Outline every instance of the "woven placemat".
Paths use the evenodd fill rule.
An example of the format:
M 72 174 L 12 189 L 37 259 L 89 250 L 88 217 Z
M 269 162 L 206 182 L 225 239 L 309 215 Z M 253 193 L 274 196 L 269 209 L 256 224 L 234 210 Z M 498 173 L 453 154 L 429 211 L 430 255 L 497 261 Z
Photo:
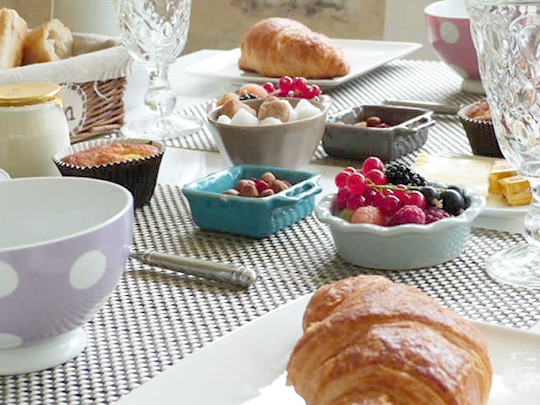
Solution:
M 328 114 L 333 114 L 350 107 L 365 104 L 379 104 L 388 99 L 401 100 L 415 100 L 448 103 L 460 105 L 478 101 L 482 96 L 475 94 L 463 92 L 460 89 L 462 79 L 444 63 L 436 61 L 397 60 L 378 69 L 325 92 L 334 99 Z M 420 151 L 434 154 L 450 148 L 455 153 L 472 154 L 471 149 L 462 126 L 457 117 L 450 115 L 436 115 L 437 124 L 429 130 L 430 136 L 423 148 L 404 157 L 399 160 L 411 165 Z M 165 142 L 167 146 L 198 150 L 217 152 L 217 148 L 207 124 L 199 131 L 186 137 L 170 139 Z M 314 155 L 314 159 L 323 164 L 340 165 L 345 165 L 342 159 L 330 159 L 320 145 Z M 188 107 L 184 112 L 198 117 L 206 121 L 207 103 Z
M 91 404 L 112 403 L 172 364 L 221 336 L 292 300 L 312 292 L 322 284 L 361 273 L 382 274 L 395 280 L 419 287 L 447 306 L 472 319 L 527 329 L 536 322 L 540 309 L 540 296 L 536 292 L 501 286 L 490 279 L 484 271 L 484 259 L 504 247 L 523 242 L 521 235 L 474 229 L 465 251 L 459 258 L 445 264 L 420 270 L 402 271 L 373 271 L 350 265 L 337 257 L 329 229 L 312 215 L 301 221 L 267 238 L 253 239 L 199 230 L 192 222 L 188 205 L 178 186 L 159 185 L 149 206 L 137 210 L 134 245 L 138 249 L 148 249 L 205 259 L 253 266 L 261 274 L 256 283 L 247 289 L 241 289 L 145 266 L 133 260 L 129 261 L 120 285 L 106 305 L 85 327 L 89 340 L 86 350 L 75 359 L 55 368 L 25 375 L 0 377 L 0 403 L 4 405 L 21 404 Z

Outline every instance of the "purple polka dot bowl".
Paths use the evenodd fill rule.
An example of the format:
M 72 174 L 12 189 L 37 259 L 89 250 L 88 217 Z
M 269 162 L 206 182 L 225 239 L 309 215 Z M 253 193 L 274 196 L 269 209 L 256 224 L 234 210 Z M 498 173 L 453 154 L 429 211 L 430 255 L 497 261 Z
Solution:
M 77 356 L 86 348 L 86 335 L 82 327 L 102 307 L 118 285 L 124 270 L 133 236 L 133 197 L 127 189 L 112 182 L 88 178 L 66 177 L 39 177 L 0 181 L 0 375 L 11 375 L 41 370 L 61 364 Z
M 428 37 L 431 45 L 438 57 L 463 78 L 462 87 L 463 90 L 475 93 L 484 93 L 481 81 L 478 66 L 477 55 L 471 35 L 470 30 L 470 20 L 466 5 L 464 0 L 443 0 L 429 4 L 424 10 Z

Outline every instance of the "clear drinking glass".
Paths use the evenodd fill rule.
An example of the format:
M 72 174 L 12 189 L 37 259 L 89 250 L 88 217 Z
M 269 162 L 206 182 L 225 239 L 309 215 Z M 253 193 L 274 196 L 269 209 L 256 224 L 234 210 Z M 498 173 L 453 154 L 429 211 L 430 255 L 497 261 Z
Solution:
M 490 107 L 496 135 L 503 155 L 516 166 L 521 174 L 529 179 L 533 196 L 533 201 L 524 219 L 526 244 L 500 251 L 487 260 L 486 269 L 489 275 L 498 281 L 516 286 L 536 289 L 540 288 L 540 95 L 540 1 L 520 0 L 466 0 L 471 20 L 471 29 L 478 56 L 480 72 Z
M 201 128 L 203 122 L 197 117 L 177 114 L 174 110 L 177 96 L 171 88 L 168 78 L 168 70 L 184 49 L 188 36 L 191 6 L 191 0 L 114 0 L 115 11 L 117 15 L 124 45 L 135 60 L 144 66 L 149 76 L 149 84 L 144 98 L 144 102 L 147 108 L 147 113 L 130 122 L 122 128 L 123 135 L 132 138 L 163 139 L 188 135 Z

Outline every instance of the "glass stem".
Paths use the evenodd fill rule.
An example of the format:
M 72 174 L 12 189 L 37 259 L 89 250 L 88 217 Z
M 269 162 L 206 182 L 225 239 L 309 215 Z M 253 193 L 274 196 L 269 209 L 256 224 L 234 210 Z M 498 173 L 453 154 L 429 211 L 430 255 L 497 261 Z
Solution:
M 539 179 L 533 177 L 529 178 L 532 194 L 532 201 L 524 219 L 525 235 L 526 240 L 529 242 L 531 248 L 540 253 L 540 184 Z
M 151 111 L 160 115 L 166 115 L 172 113 L 176 104 L 176 94 L 171 88 L 168 78 L 168 66 L 164 67 L 148 69 L 149 77 L 149 84 L 144 99 L 144 103 Z

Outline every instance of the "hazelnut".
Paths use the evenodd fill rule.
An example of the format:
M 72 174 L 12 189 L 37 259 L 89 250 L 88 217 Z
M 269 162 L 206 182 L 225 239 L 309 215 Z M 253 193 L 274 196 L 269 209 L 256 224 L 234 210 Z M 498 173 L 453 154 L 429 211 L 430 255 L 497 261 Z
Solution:
M 353 125 L 353 126 L 358 127 L 368 127 L 368 125 L 366 121 L 361 121 L 359 122 L 358 122 L 354 124 Z
M 261 175 L 260 179 L 268 184 L 269 184 L 275 180 L 276 180 L 276 176 L 271 172 L 266 172 Z
M 224 103 L 219 111 L 219 115 L 226 115 L 232 119 L 237 112 L 241 109 L 245 109 L 246 110 L 256 117 L 257 113 L 253 108 L 242 102 L 238 99 L 232 97 Z
M 230 189 L 223 191 L 223 194 L 234 195 L 238 196 L 241 193 L 238 190 L 234 189 Z
M 378 125 L 382 123 L 382 121 L 380 117 L 376 116 L 369 116 L 371 117 L 367 117 L 365 121 L 366 121 L 368 127 L 373 127 Z
M 242 179 L 238 181 L 235 188 L 238 190 L 250 185 L 255 185 L 255 181 L 251 179 Z
M 259 193 L 256 186 L 253 182 L 249 183 L 245 183 L 242 187 L 238 189 L 239 193 L 241 196 L 252 197 L 258 197 Z
M 269 184 L 270 188 L 276 193 L 285 190 L 290 187 L 283 181 L 281 180 L 275 180 Z
M 258 115 L 257 115 L 260 121 L 264 120 L 265 118 L 272 117 L 279 119 L 282 122 L 287 122 L 291 121 L 292 117 L 292 110 L 290 105 L 288 101 L 281 100 L 275 97 L 269 97 L 263 102 L 259 108 Z

